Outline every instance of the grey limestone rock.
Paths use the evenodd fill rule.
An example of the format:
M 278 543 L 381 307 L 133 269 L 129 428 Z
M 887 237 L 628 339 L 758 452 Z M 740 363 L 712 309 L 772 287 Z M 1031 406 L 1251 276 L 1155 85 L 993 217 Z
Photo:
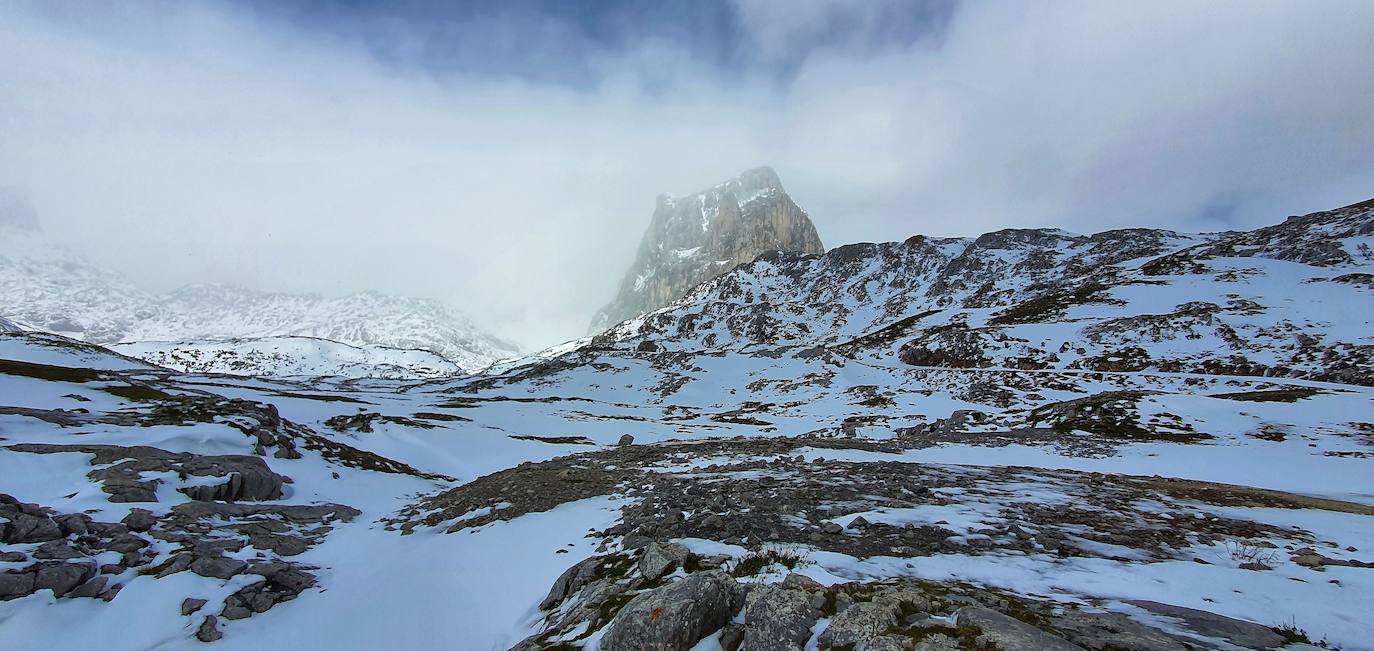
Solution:
M 664 651 L 685 651 L 713 632 L 722 628 L 730 620 L 734 580 L 723 572 L 714 571 L 697 573 L 683 579 L 637 595 L 619 611 L 609 624 L 601 643 L 602 651 L 631 651 L 649 649 Z
M 745 625 L 744 646 L 751 651 L 801 651 L 811 636 L 811 629 L 819 617 L 819 612 L 812 606 L 809 595 L 805 592 L 765 584 L 756 586 L 749 592 L 745 602 Z
M 1284 645 L 1284 639 L 1272 630 L 1260 624 L 1232 618 L 1205 611 L 1157 602 L 1141 600 L 1132 600 L 1126 602 L 1156 614 L 1181 620 L 1184 627 L 1203 636 L 1225 639 L 1231 643 L 1242 647 L 1268 649 Z
M 690 552 L 687 548 L 679 544 L 654 542 L 646 546 L 638 562 L 638 566 L 643 577 L 648 580 L 656 579 L 674 570 L 686 559 Z
M 886 632 L 888 628 L 898 623 L 899 607 L 895 601 L 884 600 L 880 601 L 854 603 L 836 615 L 820 636 L 818 641 L 820 649 L 829 649 L 851 645 L 861 645 Z
M 998 649 L 1004 651 L 1074 651 L 1082 648 L 1063 639 L 1006 615 L 989 609 L 975 606 L 969 606 L 960 609 L 955 615 L 957 625 L 978 627 L 982 632 L 978 640 L 995 644 Z

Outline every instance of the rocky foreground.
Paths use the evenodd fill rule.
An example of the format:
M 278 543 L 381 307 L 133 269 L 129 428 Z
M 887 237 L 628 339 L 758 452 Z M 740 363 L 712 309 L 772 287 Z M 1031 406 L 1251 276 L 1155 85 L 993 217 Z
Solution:
M 0 332 L 0 647 L 152 648 L 415 647 L 554 649 L 1369 649 L 1374 580 L 1374 385 L 1370 373 L 1374 212 L 1357 205 L 1249 233 L 1179 237 L 1008 232 L 986 239 L 842 247 L 823 256 L 774 256 L 737 268 L 668 306 L 564 351 L 469 378 L 422 381 L 335 378 L 280 380 L 178 373 L 61 336 Z

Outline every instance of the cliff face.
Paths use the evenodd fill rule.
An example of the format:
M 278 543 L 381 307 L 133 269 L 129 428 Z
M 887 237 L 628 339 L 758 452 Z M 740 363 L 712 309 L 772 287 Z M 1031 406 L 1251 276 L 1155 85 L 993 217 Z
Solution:
M 598 312 L 589 328 L 593 334 L 628 319 L 668 305 L 697 285 L 750 262 L 765 252 L 778 250 L 806 254 L 821 254 L 826 250 L 808 216 L 785 192 L 778 176 L 771 168 L 755 168 L 705 191 L 681 197 L 660 194 L 650 225 L 642 240 L 637 257 L 621 283 L 617 297 Z

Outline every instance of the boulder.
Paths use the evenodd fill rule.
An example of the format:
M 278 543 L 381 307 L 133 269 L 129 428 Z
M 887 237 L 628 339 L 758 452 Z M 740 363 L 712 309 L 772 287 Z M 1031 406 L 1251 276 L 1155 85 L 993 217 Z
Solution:
M 899 606 L 895 601 L 879 601 L 854 603 L 835 616 L 820 636 L 818 642 L 821 649 L 840 648 L 865 644 L 886 632 L 888 628 L 897 625 L 899 618 Z
M 933 606 L 923 591 L 907 586 L 891 586 L 882 589 L 873 596 L 873 601 L 887 601 L 897 604 L 901 612 L 920 611 L 930 611 Z
M 11 512 L 4 515 L 11 520 L 7 526 L 0 527 L 1 541 L 8 544 L 39 543 L 60 539 L 66 536 L 61 527 L 50 517 L 43 515 L 34 515 L 22 512 Z
M 1116 648 L 1138 651 L 1186 651 L 1187 647 L 1159 630 L 1144 625 L 1121 613 L 1091 613 L 1080 610 L 1066 610 L 1064 614 L 1053 619 L 1053 626 L 1071 642 L 1089 649 Z
M 1204 636 L 1224 639 L 1233 644 L 1248 648 L 1271 649 L 1284 645 L 1285 640 L 1271 629 L 1260 624 L 1232 618 L 1205 611 L 1144 600 L 1130 600 L 1126 603 L 1142 608 L 1155 614 L 1179 619 L 1187 629 Z
M 99 597 L 102 601 L 109 602 L 113 600 L 122 589 L 124 584 L 120 583 L 116 583 L 99 595 Z
M 935 634 L 927 637 L 918 642 L 912 647 L 912 651 L 962 651 L 958 640 L 943 634 Z
M 155 576 L 160 579 L 189 569 L 194 559 L 193 555 L 189 553 L 177 553 L 171 557 L 168 561 L 159 566 Z
M 0 601 L 26 596 L 36 591 L 35 580 L 37 576 L 33 573 L 0 573 Z
M 741 646 L 744 640 L 745 634 L 745 629 L 743 625 L 737 624 L 727 624 L 720 632 L 719 640 L 722 651 L 737 651 Z
M 201 609 L 208 601 L 204 599 L 187 598 L 182 602 L 180 610 L 182 615 L 185 616 L 189 615 Z
M 247 568 L 248 563 L 242 560 L 222 556 L 220 557 L 199 557 L 189 564 L 189 569 L 195 574 L 206 577 L 224 579 L 228 579 L 241 573 Z
M 121 553 L 136 552 L 148 546 L 148 541 L 138 536 L 126 533 L 114 536 L 110 541 L 101 545 L 104 549 Z
M 685 546 L 673 543 L 660 543 L 654 542 L 646 546 L 638 562 L 638 566 L 643 577 L 647 580 L 655 580 L 679 567 L 691 552 Z
M 102 538 L 110 538 L 119 535 L 128 533 L 129 529 L 126 525 L 119 523 L 90 521 L 86 524 L 89 532 Z
M 53 517 L 53 519 L 60 527 L 64 533 L 71 535 L 83 535 L 88 533 L 88 525 L 91 521 L 90 517 L 84 514 L 78 513 L 68 514 Z
M 558 606 L 567 598 L 579 590 L 593 579 L 600 564 L 604 561 L 606 557 L 593 557 L 584 560 L 565 570 L 556 580 L 545 598 L 538 607 L 542 610 L 550 610 Z
M 156 491 L 160 482 L 156 480 L 143 481 L 112 477 L 103 481 L 102 490 L 109 495 L 108 501 L 114 503 L 135 503 L 158 502 Z
M 218 485 L 186 487 L 178 490 L 194 500 L 201 501 L 267 501 L 281 499 L 282 487 L 286 477 L 272 472 L 269 466 L 259 457 L 247 455 L 222 455 L 218 456 L 194 456 L 184 462 L 184 470 L 192 475 L 211 476 L 228 476 L 228 481 Z
M 1001 651 L 1081 651 L 1082 648 L 1063 639 L 1006 615 L 983 607 L 968 606 L 958 610 L 955 614 L 956 624 L 961 627 L 970 626 L 978 628 L 982 632 L 978 639 L 983 644 L 993 644 Z
M 289 569 L 269 576 L 267 582 L 268 586 L 280 592 L 287 593 L 294 596 L 307 589 L 316 585 L 316 577 L 310 574 L 296 569 Z
M 104 576 L 97 576 L 88 580 L 66 594 L 67 598 L 95 598 L 104 592 L 109 579 Z
M 78 563 L 53 563 L 40 566 L 35 577 L 35 590 L 50 589 L 56 597 L 60 597 L 89 580 L 97 573 L 94 564 Z
M 227 598 L 221 614 L 224 618 L 231 620 L 245 619 L 251 616 L 254 612 L 248 607 L 247 603 L 232 595 Z
M 633 436 L 629 434 L 625 434 L 620 437 L 618 441 L 618 446 L 626 446 L 633 445 L 635 440 Z
M 750 651 L 801 651 L 811 636 L 811 630 L 820 614 L 812 605 L 808 594 L 800 590 L 793 590 L 764 584 L 755 586 L 745 599 L 745 621 L 744 648 Z
M 151 529 L 157 522 L 157 517 L 150 511 L 140 508 L 133 508 L 120 522 L 130 530 L 137 532 L 145 532 Z
M 824 589 L 824 586 L 815 580 L 805 575 L 794 573 L 789 573 L 784 578 L 780 585 L 781 587 L 796 590 L 815 591 Z
M 734 579 L 722 572 L 713 571 L 694 574 L 683 579 L 637 595 L 617 613 L 608 626 L 600 646 L 603 651 L 637 651 L 647 649 L 662 651 L 687 651 L 712 632 L 719 630 L 730 620 Z
M 197 630 L 196 637 L 199 641 L 207 643 L 221 639 L 223 635 L 217 628 L 217 618 L 213 615 L 209 615 L 203 621 L 201 625 Z
M 865 651 L 912 651 L 916 648 L 912 639 L 904 636 L 896 635 L 883 635 L 876 637 L 869 641 L 865 647 Z M 952 646 L 949 651 L 954 651 L 959 648 L 956 646 Z
M 64 560 L 82 557 L 86 555 L 71 547 L 66 540 L 59 539 L 44 543 L 37 548 L 33 553 L 34 558 L 38 559 L 53 560 Z

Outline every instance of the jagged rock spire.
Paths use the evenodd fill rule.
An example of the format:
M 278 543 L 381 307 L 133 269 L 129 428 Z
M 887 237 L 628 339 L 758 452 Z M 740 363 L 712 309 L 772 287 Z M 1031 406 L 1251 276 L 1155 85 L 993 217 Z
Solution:
M 825 248 L 807 214 L 787 195 L 776 172 L 767 166 L 745 171 L 738 176 L 699 193 L 679 197 L 660 195 L 636 258 L 622 282 L 616 298 L 597 312 L 589 328 L 593 334 L 620 322 L 667 305 L 697 285 L 752 261 L 765 252 L 779 250 L 812 254 L 824 253 Z

